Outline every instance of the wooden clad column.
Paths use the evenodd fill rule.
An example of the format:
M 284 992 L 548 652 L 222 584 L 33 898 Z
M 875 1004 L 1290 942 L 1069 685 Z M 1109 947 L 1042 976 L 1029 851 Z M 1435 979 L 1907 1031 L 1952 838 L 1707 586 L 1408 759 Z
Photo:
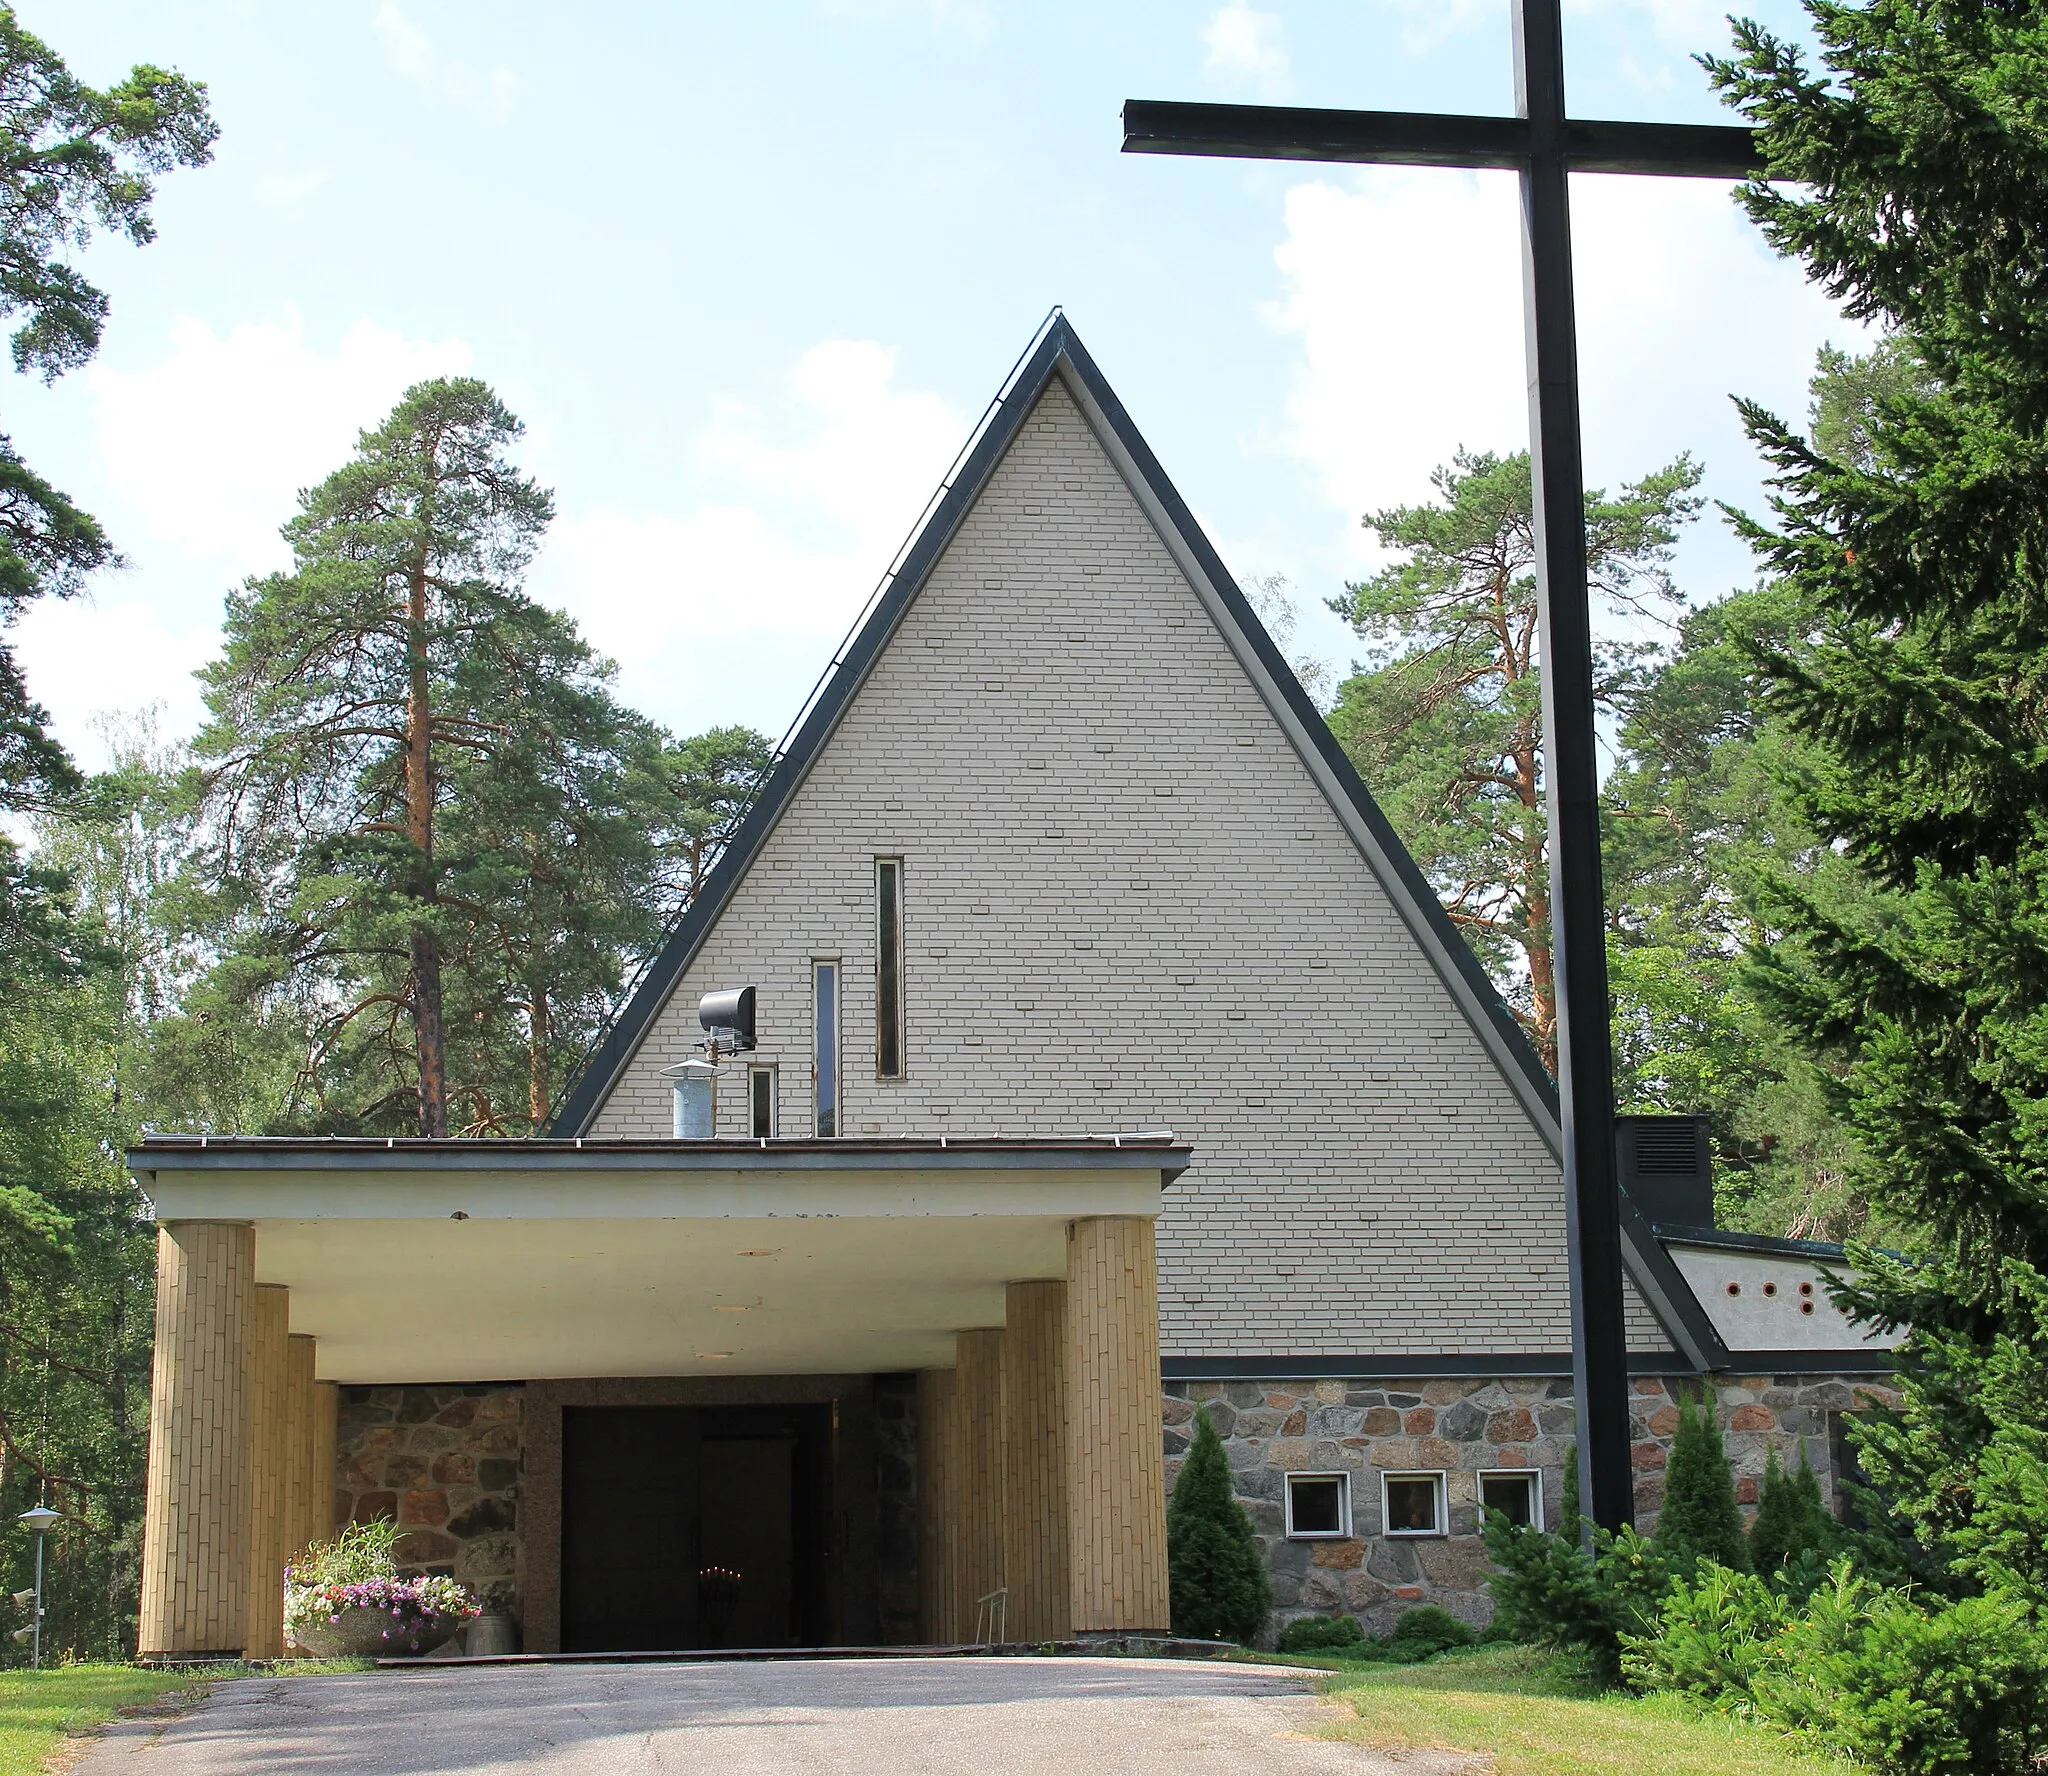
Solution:
M 250 1467 L 247 1602 L 244 1650 L 248 1659 L 273 1659 L 283 1657 L 281 1577 L 291 1528 L 288 1289 L 278 1285 L 258 1285 L 254 1292 L 250 1409 Z
M 1069 1229 L 1066 1327 L 1068 1451 L 1070 1481 L 1071 1605 L 1076 1634 L 1165 1633 L 1170 1623 L 1165 1510 L 1156 1257 L 1153 1221 L 1137 1216 L 1076 1220 Z
M 1005 1439 L 1004 1569 L 1009 1590 L 1007 1636 L 1012 1641 L 1037 1643 L 1071 1636 L 1066 1399 L 1066 1285 L 1061 1279 L 1009 1283 L 1006 1293 L 1006 1325 L 1003 1339 Z
M 312 1490 L 309 1499 L 308 1542 L 330 1538 L 337 1529 L 337 1502 L 338 1386 L 332 1382 L 314 1382 L 313 1415 Z
M 1003 1328 L 965 1330 L 956 1334 L 956 1376 L 959 1465 L 955 1588 L 956 1630 L 961 1640 L 973 1638 L 980 1600 L 1004 1585 L 1002 1511 L 1004 1499 L 1002 1381 Z
M 956 1370 L 927 1370 L 919 1372 L 917 1435 L 918 1461 L 920 1634 L 929 1645 L 957 1644 L 962 1633 L 957 1620 L 956 1550 L 959 1519 L 959 1431 Z
M 248 1607 L 252 1322 L 255 1311 L 255 1235 L 248 1224 L 173 1222 L 159 1227 L 158 1276 L 146 1491 L 139 1649 L 144 1656 L 239 1657 L 246 1639 Z
M 286 1486 L 284 1561 L 287 1566 L 298 1560 L 309 1543 L 328 1534 L 326 1515 L 332 1512 L 332 1475 L 320 1476 L 318 1448 L 321 1398 L 316 1380 L 317 1340 L 308 1334 L 292 1334 L 288 1340 Z

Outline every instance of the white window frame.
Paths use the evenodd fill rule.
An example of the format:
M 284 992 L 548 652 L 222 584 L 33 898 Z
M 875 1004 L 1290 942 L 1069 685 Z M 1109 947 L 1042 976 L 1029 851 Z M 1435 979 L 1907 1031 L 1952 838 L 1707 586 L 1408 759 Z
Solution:
M 827 1139 L 842 1138 L 846 1125 L 844 1086 L 843 962 L 840 956 L 813 956 L 810 960 L 813 1006 L 811 1039 L 812 1085 L 810 1129 L 814 1138 Z M 832 1030 L 830 1092 L 833 1127 L 829 1136 L 821 1129 L 822 1113 L 819 1049 L 820 1010 L 824 1003 L 820 995 L 820 970 L 830 968 L 830 1022 Z
M 1381 1513 L 1382 1535 L 1398 1539 L 1442 1539 L 1448 1535 L 1447 1473 L 1443 1470 L 1381 1470 Z M 1391 1481 L 1432 1481 L 1435 1491 L 1436 1513 L 1436 1527 L 1426 1530 L 1392 1528 L 1388 1491 Z
M 1290 1471 L 1283 1478 L 1286 1537 L 1292 1540 L 1343 1540 L 1352 1537 L 1353 1523 L 1350 1473 L 1342 1470 Z M 1339 1510 L 1339 1527 L 1334 1530 L 1297 1530 L 1294 1519 L 1294 1483 L 1301 1480 L 1338 1482 Z
M 1514 1478 L 1530 1481 L 1532 1489 L 1530 1527 L 1546 1529 L 1544 1492 L 1542 1470 L 1537 1468 L 1497 1468 L 1476 1471 L 1475 1480 L 1476 1504 L 1485 1509 L 1484 1482 L 1490 1478 Z
M 768 1099 L 767 1139 L 779 1136 L 780 1107 L 778 1069 L 773 1063 L 749 1065 L 748 1071 L 746 1110 L 749 1138 L 763 1138 L 755 1128 L 755 1098 L 758 1080 L 766 1079 Z

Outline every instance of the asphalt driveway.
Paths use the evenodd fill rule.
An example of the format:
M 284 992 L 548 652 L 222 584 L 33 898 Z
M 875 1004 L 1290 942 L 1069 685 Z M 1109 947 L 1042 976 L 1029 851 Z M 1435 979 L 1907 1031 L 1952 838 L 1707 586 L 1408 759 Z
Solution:
M 480 1666 L 229 1682 L 181 1718 L 116 1722 L 77 1766 L 77 1776 L 218 1776 L 247 1772 L 333 1772 L 335 1776 L 473 1776 L 544 1770 L 568 1776 L 783 1776 L 790 1772 L 859 1772 L 861 1776 L 1209 1776 L 1410 1776 L 1475 1769 L 1475 1761 L 1450 1754 L 1383 1754 L 1307 1737 L 1327 1714 L 1300 1677 L 1278 1668 L 1145 1660 L 974 1658 L 687 1664 Z

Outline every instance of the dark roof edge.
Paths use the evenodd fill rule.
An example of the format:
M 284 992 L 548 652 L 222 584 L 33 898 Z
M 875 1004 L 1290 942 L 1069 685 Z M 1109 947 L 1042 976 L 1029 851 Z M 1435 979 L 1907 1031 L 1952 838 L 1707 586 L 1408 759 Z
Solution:
M 1791 1257 L 1804 1257 L 1838 1263 L 1845 1259 L 1845 1248 L 1838 1244 L 1690 1226 L 1657 1224 L 1653 1231 L 1664 1246 L 1681 1245 Z
M 132 1171 L 242 1171 L 621 1172 L 677 1173 L 747 1171 L 1021 1171 L 1088 1170 L 1160 1171 L 1170 1182 L 1188 1167 L 1193 1150 L 1184 1143 L 1128 1136 L 1062 1140 L 686 1141 L 303 1139 L 284 1137 L 156 1137 L 128 1149 L 124 1157 Z

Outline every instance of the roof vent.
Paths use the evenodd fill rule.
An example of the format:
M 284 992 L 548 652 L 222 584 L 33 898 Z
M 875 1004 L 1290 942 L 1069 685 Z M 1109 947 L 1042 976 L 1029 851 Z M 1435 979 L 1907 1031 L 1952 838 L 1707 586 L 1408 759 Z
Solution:
M 1708 1116 L 1700 1115 L 1622 1116 L 1615 1119 L 1619 1182 L 1633 1203 L 1653 1225 L 1711 1228 L 1715 1225 L 1711 1145 Z

